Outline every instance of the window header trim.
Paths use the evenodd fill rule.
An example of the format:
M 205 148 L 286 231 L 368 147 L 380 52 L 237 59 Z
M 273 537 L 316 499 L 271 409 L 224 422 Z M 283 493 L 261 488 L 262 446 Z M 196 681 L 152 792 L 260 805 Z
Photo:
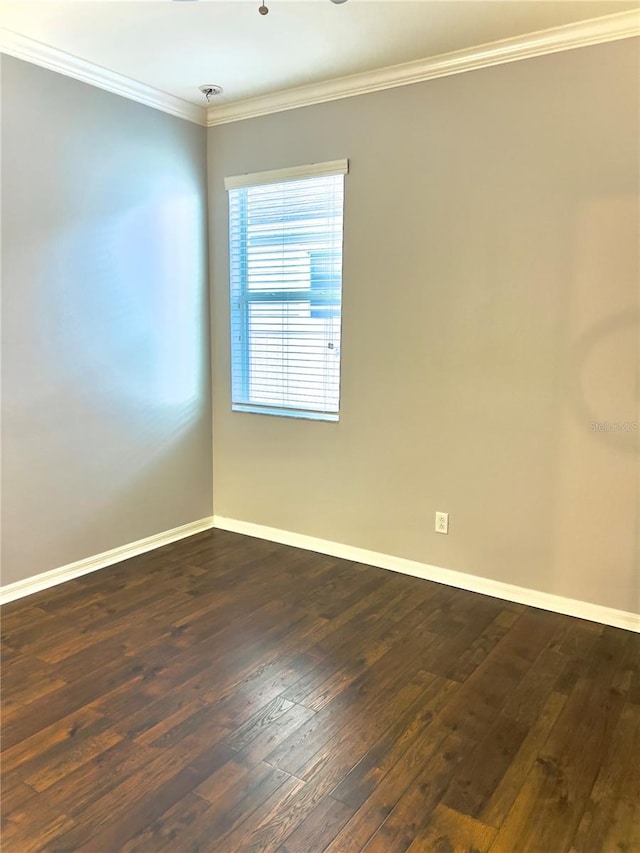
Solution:
M 289 180 L 301 179 L 327 175 L 349 174 L 349 163 L 348 158 L 320 163 L 316 163 L 287 168 L 233 176 L 225 178 L 225 187 L 226 191 L 251 186 L 257 186 Z

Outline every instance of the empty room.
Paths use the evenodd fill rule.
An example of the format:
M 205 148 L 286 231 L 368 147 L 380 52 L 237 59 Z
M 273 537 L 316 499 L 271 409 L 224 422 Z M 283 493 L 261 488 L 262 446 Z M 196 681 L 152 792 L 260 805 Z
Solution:
M 640 853 L 640 3 L 619 0 L 1 0 L 1 144 L 1 807 L 3 853 L 405 853 Z

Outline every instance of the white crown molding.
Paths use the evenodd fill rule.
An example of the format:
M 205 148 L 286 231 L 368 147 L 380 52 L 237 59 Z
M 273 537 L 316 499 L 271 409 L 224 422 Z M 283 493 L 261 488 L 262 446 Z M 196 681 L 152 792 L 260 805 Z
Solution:
M 624 611 L 493 580 L 364 549 L 266 526 L 213 515 L 213 527 L 324 554 L 342 559 L 365 564 L 497 598 L 640 633 L 640 614 Z
M 4 604 L 76 578 L 179 540 L 213 528 L 213 517 L 208 517 L 116 548 L 88 558 L 0 587 L 0 604 Z
M 199 106 L 113 71 L 109 70 L 50 46 L 9 30 L 2 28 L 0 32 L 0 52 L 4 53 L 89 84 L 177 117 L 202 125 L 206 125 L 206 109 Z
M 12 31 L 0 27 L 0 52 L 19 58 L 200 125 L 213 126 L 388 89 L 543 55 L 640 35 L 640 11 L 633 10 L 566 25 L 437 56 L 243 100 L 207 109 Z
M 213 126 L 402 86 L 497 65 L 640 35 L 640 11 L 633 10 L 578 22 L 424 59 L 343 77 L 209 108 L 207 112 L 207 126 Z

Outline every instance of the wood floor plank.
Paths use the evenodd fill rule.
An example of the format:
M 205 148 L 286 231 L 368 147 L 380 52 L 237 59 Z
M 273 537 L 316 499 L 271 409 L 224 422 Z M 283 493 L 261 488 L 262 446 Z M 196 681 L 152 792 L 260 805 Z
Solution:
M 271 809 L 263 813 L 258 820 L 253 821 L 246 832 L 238 839 L 238 843 L 246 853 L 275 853 L 281 846 L 285 839 L 293 834 L 305 821 L 309 820 L 323 799 L 322 788 L 313 784 L 305 784 L 300 783 L 274 801 Z
M 114 662 L 95 673 L 88 673 L 70 685 L 65 685 L 49 693 L 40 702 L 36 699 L 20 710 L 19 714 L 15 714 L 3 724 L 2 746 L 6 749 L 77 710 L 128 682 L 141 682 L 145 674 L 143 667 L 128 660 Z
M 555 621 L 555 615 L 531 609 L 522 614 L 505 637 L 497 644 L 492 654 L 479 665 L 465 682 L 452 701 L 442 713 L 442 721 L 453 731 L 459 732 L 475 743 L 484 737 L 509 697 L 521 682 L 547 643 Z
M 441 748 L 436 751 L 429 762 L 424 764 L 369 841 L 363 848 L 367 853 L 404 853 L 425 828 L 431 817 L 432 813 L 440 801 L 462 759 L 464 743 L 455 735 L 450 735 L 442 743 Z
M 274 803 L 279 802 L 289 794 L 304 787 L 304 783 L 275 768 L 263 763 L 250 768 L 240 781 L 223 791 L 216 790 L 214 795 L 210 785 L 199 789 L 213 802 L 180 838 L 181 850 L 198 850 L 205 839 L 210 848 L 230 851 L 239 849 L 240 840 L 252 830 L 273 808 Z M 168 852 L 175 849 L 175 844 L 171 841 L 159 849 Z
M 423 629 L 424 617 L 420 610 L 415 610 L 398 623 L 380 618 L 361 635 L 360 642 L 350 639 L 330 656 L 330 667 L 322 666 L 316 667 L 311 678 L 302 679 L 287 692 L 286 696 L 297 703 L 318 711 L 327 705 L 365 673 L 369 671 L 376 662 L 389 653 L 395 644 L 407 639 L 413 631 L 419 631 L 424 643 L 435 640 L 433 636 L 429 637 Z
M 49 755 L 46 762 L 43 766 L 26 777 L 26 782 L 38 792 L 44 792 L 59 780 L 65 778 L 69 773 L 93 760 L 113 746 L 119 743 L 122 739 L 120 735 L 112 729 L 105 730 L 76 744 L 74 748 L 65 752 L 58 760 L 53 762 Z
M 16 718 L 22 717 L 23 709 L 36 700 L 46 701 L 46 697 L 67 686 L 67 682 L 56 676 L 50 675 L 41 677 L 28 683 L 23 683 L 15 691 L 7 692 L 2 703 L 2 716 L 8 722 L 12 715 Z
M 571 848 L 575 853 L 584 853 L 591 850 L 605 849 L 611 842 L 611 828 L 616 822 L 615 812 L 620 802 L 640 803 L 640 707 L 628 703 L 623 709 L 610 746 L 606 753 L 590 795 Z M 615 842 L 619 845 L 618 850 L 632 849 L 630 837 L 626 839 L 620 838 Z
M 291 735 L 303 726 L 317 713 L 303 706 L 291 703 L 291 707 L 289 707 L 269 725 L 265 726 L 258 736 L 243 747 L 243 752 L 251 762 L 255 763 L 263 760 Z
M 37 792 L 24 783 L 20 783 L 10 788 L 5 788 L 3 784 L 1 804 L 2 810 L 1 820 L 3 824 L 7 821 L 13 818 L 15 821 L 15 813 L 28 814 L 36 808 L 40 798 Z
M 96 801 L 105 796 L 115 787 L 124 783 L 133 775 L 149 765 L 158 757 L 158 753 L 148 748 L 137 747 L 133 750 L 129 741 L 122 740 L 93 759 L 77 768 L 55 783 L 42 795 L 52 807 L 62 812 L 68 810 L 71 818 L 87 814 L 88 810 Z
M 402 797 L 421 771 L 428 767 L 433 767 L 435 762 L 444 761 L 452 774 L 454 768 L 460 763 L 462 741 L 454 734 L 449 733 L 443 728 L 436 725 L 429 727 L 409 748 L 405 750 L 400 758 L 380 780 L 360 807 L 327 849 L 327 853 L 340 853 L 341 849 L 362 850 L 394 809 Z
M 480 819 L 487 825 L 498 827 L 502 824 L 524 782 L 528 776 L 563 708 L 567 698 L 559 693 L 552 693 L 547 701 L 534 725 L 530 729 L 511 762 L 480 813 Z
M 438 853 L 456 853 L 456 851 L 473 851 L 473 853 L 487 853 L 495 835 L 495 829 L 487 826 L 465 815 L 440 804 L 438 804 L 424 827 L 416 836 L 408 848 L 408 853 L 424 853 L 424 851 L 438 851 Z
M 337 734 L 327 743 L 324 739 L 319 749 L 313 752 L 313 748 L 317 745 L 317 740 L 312 738 L 307 754 L 308 758 L 299 766 L 297 776 L 307 780 L 316 780 L 319 775 L 326 776 L 326 768 L 344 768 L 343 776 L 357 764 L 371 747 L 392 724 L 395 719 L 404 713 L 407 707 L 413 704 L 424 691 L 427 676 L 420 672 L 391 696 L 388 701 L 382 700 L 374 710 L 370 705 L 365 713 L 368 725 L 359 727 L 354 730 L 344 725 Z
M 4 606 L 2 613 L 2 739 L 3 849 L 11 853 L 117 853 L 399 853 L 636 853 L 640 818 L 640 636 L 367 566 L 214 529 Z
M 463 767 L 453 780 L 442 802 L 455 811 L 479 818 L 500 782 L 514 761 L 530 729 L 537 720 L 558 676 L 566 666 L 566 657 L 547 648 L 540 654 L 518 686 L 513 690 L 483 737 L 473 744 L 469 753 L 465 758 Z
M 630 703 L 624 706 L 613 735 L 609 749 L 606 751 L 590 796 L 596 801 L 604 796 L 612 796 L 640 802 L 640 759 L 640 723 L 640 708 Z
M 305 819 L 301 821 L 293 832 L 289 834 L 277 853 L 308 853 L 313 850 L 322 851 L 331 841 L 353 814 L 353 810 L 341 803 L 325 795 Z
M 444 678 L 463 683 L 481 662 L 487 658 L 491 651 L 519 618 L 520 614 L 505 607 L 482 628 L 484 620 L 478 623 L 473 620 L 454 636 L 440 636 L 430 649 L 429 671 Z
M 472 745 L 465 755 L 462 768 L 454 777 L 443 799 L 443 804 L 452 810 L 475 818 L 479 816 L 501 780 L 507 772 L 525 739 L 527 731 L 523 725 L 502 715 L 498 715 L 480 743 Z
M 41 608 L 37 607 L 34 600 L 35 596 L 31 595 L 2 605 L 2 628 L 0 632 L 3 642 L 6 642 L 5 637 L 17 628 L 24 628 L 32 623 L 35 618 L 41 618 L 47 615 L 45 611 Z
M 119 841 L 121 853 L 147 853 L 165 848 L 169 848 L 185 850 L 186 838 L 190 828 L 200 820 L 211 807 L 207 801 L 190 792 L 175 803 L 158 817 L 124 843 Z
M 258 711 L 280 695 L 287 686 L 298 678 L 310 664 L 309 659 L 303 654 L 290 659 L 285 658 L 279 663 L 270 663 L 247 674 L 242 678 L 235 678 L 229 683 L 225 674 L 221 684 L 215 681 L 215 668 L 204 670 L 186 683 L 181 683 L 178 692 L 180 696 L 198 697 L 200 706 L 197 711 L 201 720 L 227 730 L 229 735 L 243 725 Z M 149 721 L 160 730 L 161 724 L 149 718 L 142 708 L 137 714 L 137 743 L 151 739 L 154 733 L 148 729 Z M 191 721 L 185 720 L 183 724 L 177 726 L 162 739 L 162 745 L 180 738 L 184 730 L 193 726 Z M 125 724 L 130 725 L 131 721 L 127 719 Z M 153 702 L 148 708 L 153 710 Z
M 226 738 L 226 742 L 236 750 L 241 750 L 278 722 L 280 718 L 296 705 L 280 695 L 260 708 L 246 721 L 239 726 Z
M 301 729 L 284 742 L 267 757 L 268 761 L 294 775 L 303 775 L 310 772 L 311 765 L 317 764 L 316 756 L 326 743 L 344 729 L 347 721 L 344 712 L 347 707 L 354 707 L 371 722 L 379 715 L 383 715 L 383 727 L 387 725 L 385 711 L 394 704 L 393 714 L 409 705 L 424 688 L 427 679 L 412 655 L 406 656 L 406 646 L 404 656 L 401 660 L 396 651 L 391 650 L 384 655 L 319 712 Z M 365 730 L 359 729 L 358 734 L 363 735 Z M 428 641 L 425 631 L 424 642 Z
M 433 743 L 430 727 L 440 708 L 445 705 L 458 687 L 457 683 L 434 677 L 425 682 L 425 688 L 398 718 L 376 741 L 331 793 L 333 797 L 355 809 L 360 808 L 390 770 L 408 755 L 418 760 L 425 743 L 429 744 Z
M 33 769 L 34 763 L 49 754 L 51 750 L 82 738 L 84 734 L 98 724 L 104 723 L 104 718 L 89 707 L 81 707 L 80 709 L 48 726 L 44 726 L 32 735 L 4 751 L 2 757 L 3 786 L 7 785 L 9 775 L 18 768 L 22 777 Z
M 149 616 L 155 610 L 163 610 L 166 606 L 166 595 L 162 590 L 143 587 L 136 591 L 126 589 L 121 594 L 122 602 L 114 607 L 107 607 L 97 619 L 93 612 L 81 612 L 78 618 L 78 624 L 83 626 L 79 632 L 71 624 L 68 618 L 60 617 L 63 625 L 45 649 L 40 650 L 39 657 L 48 663 L 55 664 L 62 661 L 87 647 L 121 634 L 125 630 L 130 631 L 131 627 L 129 621 L 131 613 L 142 610 Z
M 622 799 L 614 801 L 611 820 L 608 825 L 602 841 L 601 849 L 607 853 L 629 853 L 640 849 L 640 801 Z
M 569 658 L 568 665 L 558 679 L 554 689 L 568 696 L 576 685 L 579 679 L 588 668 L 591 654 L 598 639 L 603 633 L 603 626 L 581 620 L 573 619 L 567 626 L 567 632 L 558 650 Z
M 192 725 L 192 719 L 207 706 L 205 702 L 186 691 L 177 691 L 170 693 L 161 699 L 150 701 L 130 715 L 124 717 L 121 723 L 116 724 L 117 731 L 137 744 L 146 745 L 153 744 L 182 725 Z M 223 727 L 218 725 L 218 730 Z
M 587 672 L 573 690 L 546 742 L 542 753 L 537 759 L 492 845 L 491 853 L 517 849 L 527 853 L 536 853 L 545 846 L 562 852 L 568 849 L 576 831 L 598 772 L 608 752 L 624 703 L 623 697 L 610 689 L 616 670 L 615 658 L 623 652 L 629 638 L 622 632 L 606 630 L 599 638 Z
M 77 816 L 75 826 L 55 839 L 55 845 L 61 849 L 84 847 L 91 850 L 107 853 L 120 849 L 121 845 L 143 830 L 192 790 L 218 767 L 229 760 L 229 750 L 224 744 L 215 743 L 202 749 L 185 766 L 180 755 L 161 756 L 122 784 L 113 788 L 103 797 L 99 799 Z
M 2 836 L 4 850 L 13 850 L 22 853 L 36 853 L 44 848 L 51 842 L 58 838 L 62 832 L 70 832 L 75 825 L 72 819 L 62 812 L 57 812 L 52 815 L 38 808 L 38 813 L 26 815 L 19 822 L 11 819 L 3 823 Z
M 282 810 L 286 814 L 298 794 L 302 794 L 308 786 L 303 782 L 272 767 L 268 780 L 271 791 L 268 797 L 263 797 L 267 790 L 264 781 L 259 787 L 256 794 L 252 793 L 249 799 L 238 803 L 238 817 L 230 824 L 228 812 L 222 826 L 227 827 L 220 835 L 217 828 L 207 827 L 207 836 L 212 837 L 220 850 L 240 851 L 256 850 L 252 841 L 256 833 L 260 833 L 264 826 L 271 827 L 275 816 Z

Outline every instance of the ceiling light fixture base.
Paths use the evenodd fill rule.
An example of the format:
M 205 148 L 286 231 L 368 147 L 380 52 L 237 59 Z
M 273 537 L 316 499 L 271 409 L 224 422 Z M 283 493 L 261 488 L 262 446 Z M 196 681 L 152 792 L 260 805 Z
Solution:
M 204 95 L 208 103 L 214 98 L 222 94 L 223 92 L 223 87 L 217 84 L 203 84 L 198 87 L 200 92 Z

